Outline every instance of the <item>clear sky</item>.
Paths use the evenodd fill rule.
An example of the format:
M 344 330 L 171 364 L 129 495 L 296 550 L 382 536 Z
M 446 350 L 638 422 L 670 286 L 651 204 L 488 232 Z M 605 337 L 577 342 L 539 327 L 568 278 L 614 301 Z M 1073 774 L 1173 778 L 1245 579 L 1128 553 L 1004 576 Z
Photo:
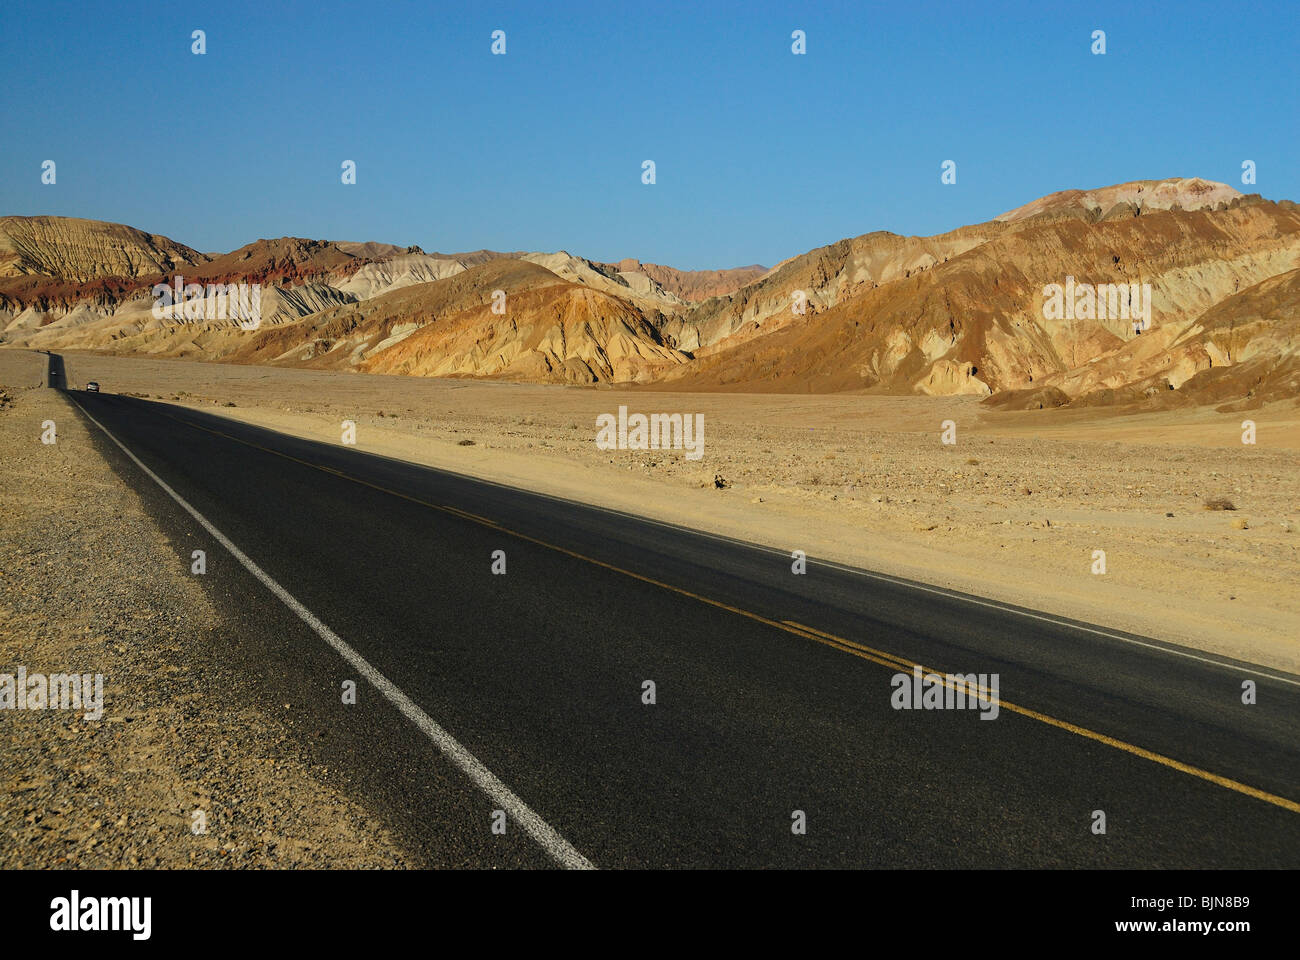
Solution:
M 124 222 L 213 253 L 279 235 L 416 244 L 429 251 L 561 249 L 602 261 L 629 257 L 694 269 L 774 262 L 873 229 L 925 235 L 984 220 L 1053 190 L 1173 176 L 1202 176 L 1274 199 L 1300 199 L 1300 2 L 1274 3 L 856 2 L 838 3 L 698 2 L 354 3 L 4 2 L 0 9 L 0 214 L 55 214 Z M 1241 185 L 1241 161 L 1256 161 L 1257 185 Z M 957 163 L 956 185 L 939 182 L 944 160 Z M 491 33 L 506 32 L 506 55 L 491 55 Z M 1106 31 L 1105 56 L 1090 53 L 1094 29 Z M 191 53 L 194 29 L 206 30 L 206 55 Z M 339 182 L 345 159 L 357 164 L 356 185 Z M 40 183 L 44 160 L 57 162 L 55 185 Z M 806 55 L 790 52 L 795 29 L 806 31 Z M 643 160 L 656 162 L 656 184 L 641 183 Z

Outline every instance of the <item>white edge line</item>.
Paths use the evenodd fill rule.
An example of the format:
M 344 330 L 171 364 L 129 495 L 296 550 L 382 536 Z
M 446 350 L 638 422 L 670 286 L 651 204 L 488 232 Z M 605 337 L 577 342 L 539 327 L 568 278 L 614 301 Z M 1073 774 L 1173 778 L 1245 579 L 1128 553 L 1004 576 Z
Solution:
M 1300 680 L 1274 674 L 1194 654 L 1155 643 L 1146 642 L 1122 635 L 1032 612 L 918 583 L 841 565 L 835 562 L 808 558 L 811 561 L 846 572 L 885 581 L 977 605 L 999 610 L 1112 639 L 1173 655 L 1217 666 L 1229 670 L 1253 675 L 1300 687 Z
M 596 869 L 594 865 L 528 806 L 462 745 L 362 656 L 316 617 L 158 476 L 74 399 L 69 397 L 82 413 L 103 432 L 151 479 L 186 511 L 254 576 L 364 677 L 409 720 L 425 734 L 452 763 L 529 834 L 547 854 L 561 866 L 571 869 Z

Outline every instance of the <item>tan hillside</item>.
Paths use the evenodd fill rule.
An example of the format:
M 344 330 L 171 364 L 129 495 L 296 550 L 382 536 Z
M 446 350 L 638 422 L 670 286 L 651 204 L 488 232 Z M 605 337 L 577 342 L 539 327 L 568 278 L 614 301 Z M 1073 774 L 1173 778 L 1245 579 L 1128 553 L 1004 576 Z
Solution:
M 1165 211 L 1095 223 L 1073 219 L 1029 221 L 946 261 L 861 292 L 828 309 L 783 319 L 771 334 L 720 343 L 675 377 L 674 389 L 717 388 L 806 392 L 859 389 L 937 394 L 981 393 L 1055 386 L 1071 397 L 1172 372 L 1180 383 L 1197 371 L 1187 367 L 1187 353 L 1175 359 L 1166 349 L 1206 310 L 1239 290 L 1300 266 L 1300 212 L 1291 204 L 1262 203 L 1215 211 Z M 1152 326 L 1140 335 L 1121 320 L 1046 320 L 1043 314 L 1043 287 L 1072 275 L 1091 283 L 1149 282 L 1152 286 Z M 760 289 L 772 276 L 748 289 Z
M 261 239 L 211 260 L 186 274 L 187 279 L 217 282 L 239 281 L 267 285 L 275 283 L 292 283 L 325 278 L 334 273 L 345 274 L 359 267 L 365 262 L 332 242 L 289 237 L 270 240 Z
M 650 312 L 663 311 L 674 312 L 687 306 L 685 301 L 663 288 L 658 282 L 643 274 L 622 274 L 613 267 L 574 256 L 564 251 L 553 253 L 530 253 L 522 255 L 522 259 L 541 265 L 563 279 L 629 300 L 638 307 Z
M 206 262 L 205 255 L 161 235 L 151 234 L 120 224 L 74 218 L 47 216 L 26 217 L 0 216 L 0 277 L 37 276 L 78 282 L 105 277 L 137 277 L 161 273 Z
M 563 279 L 624 298 L 651 312 L 677 312 L 687 307 L 687 300 L 672 287 L 644 270 L 624 271 L 621 264 L 602 263 L 573 255 L 563 250 L 552 253 L 538 252 L 479 250 L 467 253 L 428 255 L 436 260 L 453 262 L 470 267 L 501 259 L 525 260 L 544 267 Z M 623 264 L 640 263 L 636 261 L 623 261 Z
M 85 235 L 101 239 L 133 236 L 166 242 L 173 247 L 158 247 L 159 255 L 143 261 L 138 259 L 138 250 L 123 248 L 130 257 L 108 257 L 104 269 L 115 273 L 91 273 L 89 278 L 21 275 L 0 278 L 0 328 L 27 329 L 78 315 L 62 326 L 80 326 L 88 310 L 103 318 L 122 308 L 132 310 L 131 302 L 147 296 L 156 283 L 172 284 L 178 275 L 187 283 L 258 283 L 267 288 L 277 284 L 284 286 L 349 276 L 367 262 L 343 251 L 334 243 L 296 238 L 257 241 L 229 253 L 212 257 L 123 225 L 81 221 L 69 222 L 92 225 L 69 240 L 64 234 L 54 234 L 44 256 L 52 265 L 69 264 L 62 269 L 72 269 L 85 255 Z M 5 218 L 9 220 L 37 219 L 60 220 L 65 218 Z M 180 259 L 185 251 L 195 259 Z
M 1300 268 L 1266 280 L 1216 304 L 1187 328 L 1170 349 L 1171 365 L 1181 361 L 1185 369 L 1194 367 L 1197 371 L 1176 387 L 1198 403 L 1226 403 L 1233 409 L 1254 409 L 1267 402 L 1285 399 L 1300 400 Z
M 336 241 L 335 245 L 343 251 L 355 257 L 368 260 L 381 260 L 405 254 L 419 254 L 424 252 L 417 246 L 403 247 L 393 244 L 378 242 L 360 242 Z
M 905 237 L 883 231 L 843 240 L 782 262 L 758 280 L 725 297 L 712 298 L 696 306 L 690 313 L 668 320 L 664 328 L 667 337 L 682 349 L 707 356 L 712 348 L 725 348 L 805 319 L 874 288 L 924 271 L 1013 228 L 997 224 L 963 228 L 932 238 Z M 807 300 L 804 316 L 793 312 L 800 291 Z
M 405 287 L 447 278 L 465 270 L 469 265 L 460 260 L 436 257 L 418 253 L 402 253 L 361 266 L 344 279 L 335 281 L 336 288 L 359 299 L 368 299 Z
M 652 263 L 644 263 L 632 257 L 613 264 L 602 264 L 598 266 L 612 268 L 626 279 L 633 275 L 642 275 L 657 284 L 664 290 L 685 301 L 697 302 L 718 296 L 725 296 L 758 279 L 767 272 L 767 268 L 757 265 L 719 270 L 701 270 L 689 271 Z
M 664 345 L 654 328 L 636 307 L 621 299 L 564 279 L 527 260 L 493 260 L 438 281 L 407 287 L 361 303 L 337 307 L 298 321 L 253 334 L 227 359 L 425 376 L 471 376 L 573 383 L 622 382 L 647 379 L 662 368 L 685 362 L 685 357 Z M 505 291 L 505 314 L 492 313 L 494 291 Z
M 1245 405 L 1295 396 L 1296 271 L 1300 268 L 1300 209 L 1194 177 L 1052 193 L 993 220 L 927 238 L 872 232 L 789 258 L 770 270 L 683 271 L 630 259 L 611 265 L 566 253 L 499 253 L 487 250 L 445 256 L 381 243 L 338 243 L 289 237 L 257 242 L 211 257 L 129 227 L 57 218 L 4 218 L 11 271 L 0 279 L 0 344 L 442 377 L 480 377 L 574 383 L 634 382 L 666 389 L 803 392 L 859 391 L 985 397 L 999 407 Z M 252 333 L 228 322 L 152 316 L 152 284 L 172 274 L 140 272 L 162 266 L 198 283 L 261 283 L 264 324 Z M 1117 304 L 1148 288 L 1150 321 L 1096 312 L 1108 285 L 1120 285 Z M 1103 292 L 1062 314 L 1060 290 L 1093 292 Z M 505 314 L 491 311 L 496 289 L 508 295 Z M 89 263 L 107 243 L 103 271 Z M 1052 289 L 1059 290 L 1055 312 L 1044 307 Z
M 486 305 L 451 314 L 414 332 L 409 338 L 363 362 L 362 369 L 368 372 L 442 377 L 457 376 L 485 377 L 538 382 L 559 382 L 583 384 L 645 381 L 656 378 L 666 368 L 685 363 L 688 358 L 663 344 L 655 329 L 634 306 L 609 295 L 577 284 L 563 283 L 517 294 L 511 298 L 507 317 L 494 316 Z
M 1050 194 L 994 218 L 998 221 L 1017 221 L 1037 216 L 1054 215 L 1076 216 L 1093 220 L 1178 208 L 1184 210 L 1221 209 L 1242 196 L 1240 192 L 1228 185 L 1198 178 L 1171 178 L 1163 180 L 1141 180 L 1090 190 L 1071 189 Z
M 147 288 L 108 309 L 99 309 L 87 302 L 55 319 L 33 310 L 22 311 L 2 329 L 5 341 L 38 349 L 84 349 L 124 355 L 220 359 L 246 343 L 249 333 L 239 328 L 235 320 L 189 321 L 167 309 L 161 319 L 153 317 L 153 299 Z M 288 287 L 264 287 L 260 301 L 263 328 L 289 322 L 343 303 L 355 302 L 349 295 L 325 284 L 310 282 Z

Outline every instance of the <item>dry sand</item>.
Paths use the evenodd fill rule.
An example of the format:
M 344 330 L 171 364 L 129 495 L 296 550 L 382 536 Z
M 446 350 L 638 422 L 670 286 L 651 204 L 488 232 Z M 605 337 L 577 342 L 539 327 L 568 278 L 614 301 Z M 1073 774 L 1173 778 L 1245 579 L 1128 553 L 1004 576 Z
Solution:
M 1109 410 L 990 412 L 972 398 L 694 394 L 361 375 L 291 369 L 65 354 L 70 384 L 97 379 L 108 392 L 129 392 L 183 404 L 296 435 L 339 444 L 343 419 L 357 422 L 357 448 L 868 568 L 1300 672 L 1300 410 L 1292 403 L 1234 415 L 1205 409 L 1124 416 Z M 621 403 L 634 412 L 703 413 L 705 426 L 704 458 L 689 462 L 680 451 L 600 451 L 594 444 L 596 415 L 616 412 Z M 1258 444 L 1243 445 L 1241 422 L 1248 417 L 1257 423 Z M 957 444 L 940 443 L 941 422 L 957 424 Z M 1231 499 L 1236 511 L 1207 511 L 1207 498 Z M 1095 550 L 1106 551 L 1107 574 L 1092 574 Z

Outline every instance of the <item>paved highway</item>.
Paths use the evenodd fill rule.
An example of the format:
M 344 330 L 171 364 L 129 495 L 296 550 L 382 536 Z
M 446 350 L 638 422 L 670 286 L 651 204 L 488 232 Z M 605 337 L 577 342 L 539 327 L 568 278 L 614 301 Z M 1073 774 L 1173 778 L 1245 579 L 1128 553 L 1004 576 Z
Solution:
M 804 575 L 792 575 L 790 554 L 368 454 L 360 447 L 305 441 L 183 408 L 121 396 L 70 391 L 110 463 L 145 499 L 188 571 L 192 549 L 207 551 L 205 583 L 226 620 L 215 659 L 265 709 L 289 710 L 306 748 L 430 865 L 482 867 L 1300 867 L 1300 677 L 812 558 Z M 894 709 L 918 664 L 927 672 L 998 675 L 998 709 Z M 339 690 L 348 679 L 357 682 L 358 703 L 344 704 Z M 1257 704 L 1242 704 L 1243 681 L 1255 682 Z M 506 574 L 492 573 L 494 551 L 505 551 Z M 1095 811 L 1105 811 L 1105 834 L 1094 833 Z

